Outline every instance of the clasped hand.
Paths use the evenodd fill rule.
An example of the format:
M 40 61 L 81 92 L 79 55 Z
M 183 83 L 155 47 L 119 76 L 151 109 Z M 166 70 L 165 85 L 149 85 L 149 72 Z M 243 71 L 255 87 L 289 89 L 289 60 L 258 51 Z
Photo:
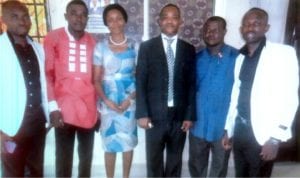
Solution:
M 112 101 L 107 99 L 108 100 L 104 100 L 104 103 L 111 109 L 119 113 L 122 113 L 128 109 L 131 103 L 129 102 L 131 101 L 127 99 L 123 101 L 120 105 L 118 105 Z

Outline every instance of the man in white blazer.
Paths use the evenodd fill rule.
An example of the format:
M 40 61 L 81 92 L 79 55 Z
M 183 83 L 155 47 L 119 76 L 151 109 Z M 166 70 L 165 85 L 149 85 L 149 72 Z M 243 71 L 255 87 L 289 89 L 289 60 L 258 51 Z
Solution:
M 243 38 L 247 44 L 241 50 L 241 54 L 236 61 L 235 70 L 235 80 L 232 92 L 231 102 L 227 117 L 223 142 L 224 147 L 228 149 L 231 145 L 231 138 L 232 136 L 236 177 L 270 177 L 272 172 L 273 162 L 277 155 L 279 143 L 286 141 L 291 137 L 291 127 L 298 105 L 298 64 L 295 50 L 291 47 L 285 45 L 272 43 L 266 40 L 265 33 L 269 30 L 268 15 L 264 10 L 257 8 L 252 8 L 244 15 L 240 29 Z
M 27 8 L 22 2 L 11 0 L 13 1 L 7 1 L 2 4 L 2 19 L 8 30 L 0 36 L 0 81 L 1 85 L 0 90 L 0 127 L 1 167 L 2 177 L 43 177 L 43 167 L 44 151 L 46 130 L 45 126 L 47 114 L 47 103 L 44 64 L 44 55 L 42 47 L 27 36 L 31 26 L 30 16 Z

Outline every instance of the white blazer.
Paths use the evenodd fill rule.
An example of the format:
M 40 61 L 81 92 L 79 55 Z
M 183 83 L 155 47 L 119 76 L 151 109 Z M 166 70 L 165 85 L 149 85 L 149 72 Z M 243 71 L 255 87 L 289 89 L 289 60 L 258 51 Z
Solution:
M 254 134 L 257 141 L 261 146 L 271 137 L 278 139 L 282 141 L 287 141 L 291 136 L 291 127 L 298 105 L 298 89 L 299 83 L 298 62 L 295 50 L 291 47 L 286 45 L 272 43 L 268 41 L 262 51 L 257 67 L 253 83 L 251 94 L 251 99 L 250 103 L 251 107 L 251 121 Z M 227 117 L 225 128 L 230 138 L 233 134 L 235 122 L 237 114 L 237 108 L 240 84 L 239 76 L 244 57 L 241 53 L 236 60 L 235 73 L 235 81 L 233 86 L 230 106 Z
M 0 37 L 0 81 L 1 85 L 0 90 L 0 130 L 9 135 L 9 136 L 13 136 L 16 134 L 20 127 L 23 119 L 27 97 L 26 94 L 26 88 L 23 73 L 16 54 L 12 45 L 10 41 L 7 33 L 3 33 Z M 47 120 L 49 120 L 49 116 L 48 112 L 47 101 L 46 82 L 44 66 L 44 54 L 43 49 L 41 45 L 33 41 L 29 38 L 27 38 L 28 43 L 31 44 L 38 59 L 40 72 L 40 76 L 42 99 L 42 103 L 43 107 Z

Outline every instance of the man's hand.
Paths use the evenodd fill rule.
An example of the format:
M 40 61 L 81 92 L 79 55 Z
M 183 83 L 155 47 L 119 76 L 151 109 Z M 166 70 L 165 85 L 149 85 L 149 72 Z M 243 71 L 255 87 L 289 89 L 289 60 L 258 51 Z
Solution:
M 151 122 L 150 118 L 146 117 L 142 118 L 139 118 L 138 120 L 138 124 L 141 128 L 148 129 L 152 128 L 153 126 Z
M 186 120 L 184 121 L 183 122 L 181 128 L 183 132 L 186 132 L 192 127 L 193 123 L 192 121 Z
M 261 153 L 260 153 L 262 160 L 267 161 L 274 160 L 277 156 L 280 141 L 272 138 L 270 138 L 262 147 Z
M 5 142 L 8 141 L 13 141 L 13 139 L 5 133 L 0 130 L 0 142 L 1 148 L 0 149 L 1 151 L 0 152 L 5 153 L 8 151 L 5 149 Z
M 61 112 L 57 110 L 58 111 L 54 111 L 50 113 L 50 122 L 52 126 L 56 128 L 60 128 L 64 126 L 63 118 Z
M 232 148 L 232 142 L 230 138 L 228 138 L 227 132 L 225 132 L 223 137 L 222 140 L 222 145 L 225 150 L 228 150 Z
M 2 130 L 0 130 L 0 142 L 2 143 L 6 141 L 12 141 L 12 138 L 7 135 L 6 133 L 2 132 Z

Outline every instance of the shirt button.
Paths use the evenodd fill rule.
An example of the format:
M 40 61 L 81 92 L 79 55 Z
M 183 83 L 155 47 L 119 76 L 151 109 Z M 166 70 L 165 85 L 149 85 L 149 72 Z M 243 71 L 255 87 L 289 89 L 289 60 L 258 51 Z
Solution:
M 33 93 L 28 94 L 31 96 L 33 96 Z
M 29 107 L 32 108 L 34 106 L 31 104 L 29 104 Z
M 28 74 L 31 74 L 31 71 L 28 71 Z
M 32 85 L 32 82 L 30 80 L 29 85 Z
M 32 61 L 29 59 L 26 61 L 29 63 Z

